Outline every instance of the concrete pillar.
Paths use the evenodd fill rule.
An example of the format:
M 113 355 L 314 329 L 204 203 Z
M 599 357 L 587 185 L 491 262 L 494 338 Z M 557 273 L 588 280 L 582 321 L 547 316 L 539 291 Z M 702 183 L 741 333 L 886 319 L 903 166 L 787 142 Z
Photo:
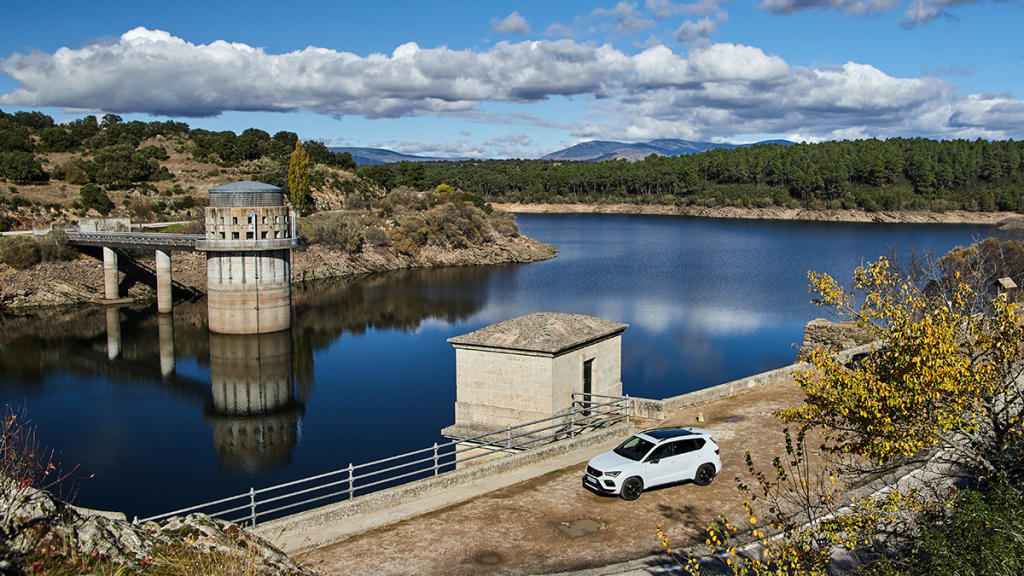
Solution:
M 119 356 L 121 351 L 121 332 L 119 312 L 119 308 L 115 306 L 106 307 L 107 350 L 108 354 L 108 359 L 113 360 Z
M 172 293 L 172 271 L 170 254 L 170 250 L 161 250 L 157 249 L 156 254 L 157 301 L 159 313 L 164 314 L 171 313 L 173 304 Z
M 105 246 L 102 249 L 103 253 L 104 269 L 104 298 L 110 300 L 119 299 L 117 253 L 112 249 Z
M 169 314 L 160 314 L 158 320 L 159 354 L 161 375 L 166 378 L 173 374 L 175 370 L 175 356 L 174 343 L 173 316 Z

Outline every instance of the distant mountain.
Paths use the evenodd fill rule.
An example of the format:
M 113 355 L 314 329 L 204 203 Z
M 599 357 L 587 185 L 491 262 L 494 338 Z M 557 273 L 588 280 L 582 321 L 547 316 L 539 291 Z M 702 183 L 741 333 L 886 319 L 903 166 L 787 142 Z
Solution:
M 451 160 L 458 160 L 458 158 L 446 158 L 419 156 L 400 153 L 385 149 L 360 147 L 330 147 L 329 150 L 336 152 L 349 152 L 358 165 L 369 165 L 393 163 L 405 161 L 416 162 L 438 161 Z
M 736 144 L 705 142 L 696 142 L 678 139 L 657 139 L 646 142 L 628 143 L 612 141 L 588 141 L 543 156 L 541 160 L 582 161 L 598 162 L 606 160 L 625 159 L 631 161 L 639 161 L 652 154 L 668 156 L 697 153 L 713 149 L 724 148 L 731 149 L 759 144 L 775 144 L 790 145 L 794 143 L 786 140 L 770 140 L 749 144 Z M 468 158 L 449 158 L 409 155 L 386 149 L 361 147 L 329 147 L 333 152 L 349 152 L 358 165 L 371 165 L 401 162 L 458 161 Z
M 624 159 L 632 161 L 640 160 L 652 154 L 671 156 L 703 152 L 708 150 L 722 148 L 732 149 L 760 144 L 774 144 L 791 145 L 792 142 L 785 140 L 771 140 L 748 144 L 735 144 L 708 142 L 696 142 L 678 139 L 658 139 L 645 142 L 629 143 L 610 141 L 588 141 L 545 155 L 540 159 L 570 161 L 589 161 L 594 162 L 617 159 Z

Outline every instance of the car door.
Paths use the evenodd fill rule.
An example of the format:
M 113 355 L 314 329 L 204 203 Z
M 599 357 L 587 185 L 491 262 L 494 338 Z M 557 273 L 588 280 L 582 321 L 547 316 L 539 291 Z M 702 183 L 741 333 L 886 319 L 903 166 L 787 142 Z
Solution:
M 674 482 L 680 479 L 678 470 L 680 462 L 677 456 L 681 441 L 677 440 L 659 445 L 645 460 L 646 470 L 645 485 L 650 486 Z

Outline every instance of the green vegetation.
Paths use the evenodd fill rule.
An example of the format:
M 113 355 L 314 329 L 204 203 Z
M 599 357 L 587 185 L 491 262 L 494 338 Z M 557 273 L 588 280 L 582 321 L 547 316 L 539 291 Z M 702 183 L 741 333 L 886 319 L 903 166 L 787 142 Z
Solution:
M 300 142 L 296 139 L 294 150 L 290 157 L 288 172 L 288 190 L 291 203 L 298 211 L 307 211 L 312 207 L 309 195 L 310 181 L 310 175 L 309 168 L 310 158 Z
M 707 540 L 713 552 L 726 556 L 732 574 L 829 574 L 834 568 L 829 561 L 838 549 L 856 559 L 858 573 L 869 575 L 968 574 L 1020 574 L 1024 549 L 1024 457 L 1024 329 L 1018 304 L 998 298 L 991 279 L 1020 272 L 1024 245 L 988 239 L 975 247 L 956 250 L 937 262 L 901 273 L 885 258 L 854 270 L 855 289 L 845 289 L 827 274 L 809 273 L 816 303 L 853 319 L 860 328 L 869 330 L 881 345 L 854 365 L 838 362 L 833 351 L 819 349 L 812 356 L 812 369 L 797 374 L 796 380 L 806 395 L 804 403 L 776 413 L 786 426 L 786 451 L 762 470 L 748 451 L 746 478 L 737 478 L 751 531 L 745 534 L 723 517 L 709 528 Z M 745 538 L 755 540 L 764 554 L 747 556 L 736 545 Z M 686 568 L 695 575 L 703 570 L 692 558 Z
M 0 261 L 18 270 L 24 270 L 42 261 L 70 260 L 77 256 L 77 252 L 69 246 L 63 230 L 55 230 L 42 237 L 26 236 L 13 236 L 0 238 Z
M 402 254 L 417 255 L 423 247 L 461 248 L 488 242 L 493 235 L 516 237 L 519 232 L 513 216 L 507 213 L 495 210 L 478 196 L 443 185 L 434 191 L 416 192 L 406 188 L 397 189 L 371 203 L 367 210 L 345 213 L 326 213 L 313 215 L 302 219 L 299 224 L 300 236 L 312 242 L 339 247 L 350 252 L 357 252 L 367 247 L 391 247 Z
M 791 145 L 768 144 L 734 149 L 717 149 L 698 154 L 667 157 L 653 155 L 638 163 L 621 160 L 594 163 L 532 160 L 499 160 L 392 164 L 360 167 L 358 173 L 387 189 L 402 186 L 424 189 L 445 182 L 463 190 L 474 192 L 491 201 L 540 202 L 625 202 L 651 204 L 766 207 L 855 208 L 869 211 L 910 209 L 991 211 L 1024 209 L 1024 143 L 1011 141 L 896 139 L 844 141 Z

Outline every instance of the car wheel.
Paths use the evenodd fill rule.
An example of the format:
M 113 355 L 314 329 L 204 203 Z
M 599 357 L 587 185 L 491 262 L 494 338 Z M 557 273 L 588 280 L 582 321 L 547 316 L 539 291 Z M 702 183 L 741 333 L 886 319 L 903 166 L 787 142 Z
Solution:
M 714 465 L 710 463 L 705 463 L 698 468 L 693 481 L 696 484 L 700 486 L 707 486 L 712 482 L 716 474 Z
M 628 501 L 636 500 L 641 494 L 643 490 L 643 481 L 638 477 L 631 477 L 624 481 L 620 493 L 621 498 Z

